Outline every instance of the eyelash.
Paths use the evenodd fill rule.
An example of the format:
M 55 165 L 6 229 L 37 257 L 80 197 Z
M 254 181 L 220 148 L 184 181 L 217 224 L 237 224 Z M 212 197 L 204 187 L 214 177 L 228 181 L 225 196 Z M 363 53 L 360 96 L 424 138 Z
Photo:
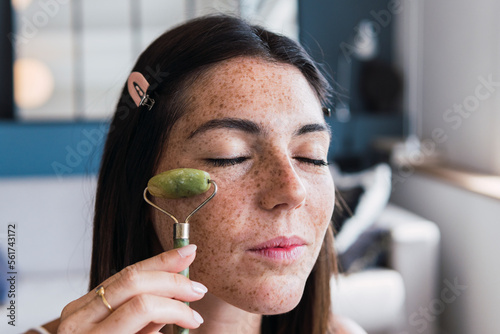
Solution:
M 249 159 L 246 157 L 236 157 L 238 158 L 224 159 L 207 159 L 207 161 L 213 165 L 215 167 L 221 167 L 234 166 L 234 165 L 242 163 Z M 319 167 L 329 166 L 329 163 L 323 160 L 319 159 L 312 159 L 300 157 L 295 158 L 295 159 L 301 162 L 313 165 Z
M 207 161 L 213 165 L 215 167 L 222 167 L 231 166 L 242 163 L 248 159 L 247 157 L 236 157 L 238 158 L 224 159 L 207 159 Z
M 299 161 L 304 163 L 311 164 L 317 167 L 321 167 L 328 166 L 329 164 L 328 162 L 320 159 L 313 159 L 298 157 L 294 158 Z

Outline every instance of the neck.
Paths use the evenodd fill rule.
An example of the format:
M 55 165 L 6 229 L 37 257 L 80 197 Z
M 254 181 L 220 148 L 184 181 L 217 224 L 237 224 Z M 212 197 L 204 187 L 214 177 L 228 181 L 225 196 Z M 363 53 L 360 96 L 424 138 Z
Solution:
M 211 334 L 215 333 L 226 334 L 232 333 L 247 334 L 260 334 L 260 329 L 262 316 L 258 314 L 254 314 L 240 309 L 228 303 L 209 293 L 207 293 L 203 299 L 199 301 L 190 304 L 191 307 L 201 314 L 205 322 L 197 329 L 191 329 L 189 334 Z M 171 328 L 170 331 L 163 331 L 166 333 L 172 333 Z

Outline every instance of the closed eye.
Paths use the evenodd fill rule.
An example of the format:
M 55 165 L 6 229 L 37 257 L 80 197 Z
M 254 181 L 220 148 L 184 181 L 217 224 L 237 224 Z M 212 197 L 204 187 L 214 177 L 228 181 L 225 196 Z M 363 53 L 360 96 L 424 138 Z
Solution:
M 214 159 L 206 159 L 206 161 L 210 164 L 215 167 L 222 167 L 231 166 L 242 163 L 250 158 L 244 157 L 236 157 L 238 158 L 222 159 L 218 159 L 220 158 Z
M 320 159 L 313 159 L 301 157 L 295 157 L 295 159 L 299 161 L 304 163 L 309 164 L 320 167 L 327 166 L 329 165 L 327 161 Z

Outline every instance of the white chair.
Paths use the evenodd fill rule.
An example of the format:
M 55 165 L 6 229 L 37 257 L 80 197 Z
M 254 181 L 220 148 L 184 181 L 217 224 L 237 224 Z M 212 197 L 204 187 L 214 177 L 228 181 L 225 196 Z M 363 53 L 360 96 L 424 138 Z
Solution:
M 435 224 L 390 203 L 384 210 L 374 226 L 390 230 L 390 249 L 388 258 L 389 268 L 374 268 L 346 275 L 342 273 L 337 279 L 332 277 L 332 299 L 334 310 L 337 314 L 351 318 L 371 334 L 436 334 L 436 324 L 428 321 L 424 324 L 418 312 L 420 307 L 426 307 L 435 298 L 438 284 L 438 269 L 440 234 L 439 230 Z

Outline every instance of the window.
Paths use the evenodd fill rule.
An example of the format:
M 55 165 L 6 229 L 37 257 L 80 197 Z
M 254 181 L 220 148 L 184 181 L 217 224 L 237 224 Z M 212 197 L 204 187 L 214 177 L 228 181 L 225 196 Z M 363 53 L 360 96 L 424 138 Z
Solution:
M 150 42 L 167 29 L 195 16 L 216 12 L 234 13 L 262 24 L 273 22 L 269 28 L 286 33 L 296 39 L 298 32 L 296 20 L 297 10 L 296 1 L 282 0 L 269 1 L 255 0 L 167 0 L 130 1 L 115 0 L 12 0 L 14 31 L 8 34 L 15 51 L 14 76 L 15 117 L 21 120 L 37 121 L 44 120 L 88 120 L 109 118 L 128 75 L 139 54 Z

